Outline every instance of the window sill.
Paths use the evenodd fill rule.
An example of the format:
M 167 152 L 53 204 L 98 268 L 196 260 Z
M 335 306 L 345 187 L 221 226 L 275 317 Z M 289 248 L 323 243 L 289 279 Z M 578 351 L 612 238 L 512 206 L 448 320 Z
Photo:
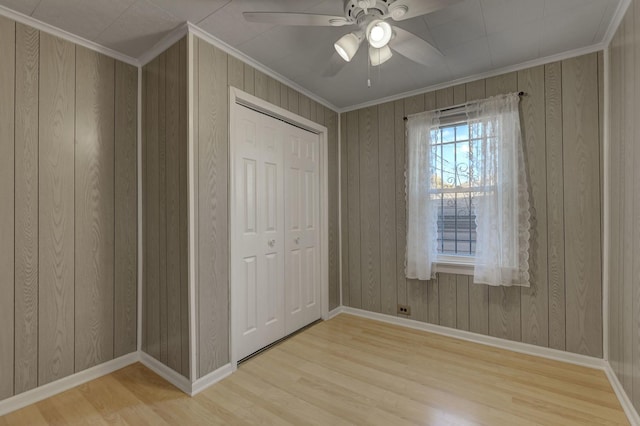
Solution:
M 473 276 L 474 272 L 474 266 L 473 259 L 462 257 L 452 256 L 448 256 L 444 258 L 439 258 L 435 263 L 435 273 L 448 273 L 453 274 Z

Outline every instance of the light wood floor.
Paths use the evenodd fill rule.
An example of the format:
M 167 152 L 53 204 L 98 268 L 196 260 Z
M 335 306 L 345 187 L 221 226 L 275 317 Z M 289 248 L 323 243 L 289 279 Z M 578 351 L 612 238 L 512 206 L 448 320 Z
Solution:
M 328 425 L 341 424 L 394 425 L 417 424 L 440 425 L 549 425 L 628 424 L 618 401 L 603 372 L 502 350 L 342 314 L 329 321 L 318 324 L 244 363 L 236 373 L 193 398 L 184 395 L 142 365 L 136 364 L 1 418 L 0 425 L 79 424 L 183 425 L 194 424 L 309 424 Z

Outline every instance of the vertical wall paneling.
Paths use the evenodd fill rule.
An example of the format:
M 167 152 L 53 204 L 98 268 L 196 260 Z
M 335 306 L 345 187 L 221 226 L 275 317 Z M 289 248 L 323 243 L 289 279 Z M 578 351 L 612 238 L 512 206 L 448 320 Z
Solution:
M 0 400 L 32 390 L 136 350 L 137 238 L 137 69 L 105 56 L 0 16 L 0 91 L 2 98 L 0 105 L 0 218 L 0 323 Z M 117 73 L 116 68 L 123 66 L 130 72 L 128 77 Z M 122 216 L 115 216 L 116 198 L 120 201 Z M 116 177 L 116 167 L 124 167 L 123 173 Z
M 400 304 L 407 304 L 407 281 L 405 271 L 406 233 L 405 172 L 405 133 L 404 110 L 404 100 L 398 100 L 393 103 L 394 107 L 394 136 L 395 162 L 395 205 L 396 211 L 395 215 L 396 219 L 395 223 L 396 247 L 396 270 L 397 302 Z M 345 133 L 345 139 L 342 140 L 343 145 L 347 142 Z
M 0 16 L 0 56 L 2 60 L 0 64 L 0 91 L 3 95 L 3 100 L 0 104 L 0 158 L 0 218 L 0 275 L 2 279 L 0 283 L 0 322 L 2 326 L 0 330 L 0 400 L 13 395 L 14 387 L 14 283 L 14 258 L 15 254 L 14 235 L 14 139 L 15 119 L 14 110 L 16 55 L 15 22 Z
M 301 116 L 305 118 L 310 119 L 310 99 L 305 96 L 301 94 L 299 94 L 298 112 L 297 113 Z
M 75 45 L 41 32 L 40 40 L 39 150 L 39 243 L 39 273 L 38 384 L 42 385 L 74 373 L 74 251 L 74 126 L 75 104 Z
M 610 179 L 608 187 L 608 222 L 604 228 L 609 231 L 608 277 L 609 289 L 608 355 L 611 366 L 636 409 L 640 411 L 640 338 L 637 331 L 640 320 L 640 267 L 637 262 L 640 246 L 640 176 L 636 162 L 640 160 L 640 150 L 637 145 L 640 126 L 637 117 L 639 108 L 640 84 L 638 73 L 640 66 L 640 3 L 634 0 L 630 5 L 609 46 L 609 77 L 608 81 L 609 123 L 609 145 L 610 151 L 608 169 Z M 567 316 L 570 309 L 575 310 L 568 301 L 570 294 L 579 291 L 582 297 L 580 301 L 590 307 L 592 303 L 588 290 L 567 282 Z M 591 325 L 567 318 L 567 345 L 589 346 L 590 342 L 569 338 L 569 327 L 586 327 Z M 572 64 L 580 69 L 582 76 L 581 86 L 585 86 L 584 80 L 589 78 L 590 72 L 584 69 L 592 64 Z M 586 146 L 591 136 L 585 132 L 595 130 L 592 122 L 578 141 Z M 585 159 L 583 154 L 584 167 L 595 167 L 595 159 L 590 157 Z M 577 254 L 567 249 L 567 271 L 571 270 L 568 262 Z M 585 103 L 590 96 L 584 89 L 580 92 L 580 101 Z M 589 111 L 589 117 L 579 117 L 580 121 L 594 118 L 593 111 Z M 583 202 L 588 202 L 590 206 L 596 201 L 585 197 Z M 594 342 L 598 337 L 593 329 L 591 338 Z M 593 267 L 589 264 L 588 275 L 594 273 Z M 598 75 L 601 75 L 600 62 L 598 61 Z M 569 201 L 566 187 L 565 198 Z M 591 258 L 585 254 L 587 263 Z M 584 239 L 583 243 L 592 244 Z M 577 86 L 579 81 L 571 84 Z
M 633 291 L 634 283 L 634 265 L 638 262 L 634 261 L 634 240 L 625 236 L 621 240 L 621 281 L 622 285 L 620 291 L 621 300 L 618 309 L 625 313 L 621 321 L 620 370 L 621 382 L 626 392 L 637 399 L 638 395 L 633 395 L 633 375 L 634 365 L 633 354 L 634 336 L 637 332 L 634 314 Z M 622 170 L 623 176 L 622 190 L 624 194 L 634 190 L 634 179 L 635 169 L 634 158 L 635 148 L 633 143 L 635 130 L 635 100 L 628 96 L 622 99 L 620 112 L 622 116 L 621 129 L 624 134 L 622 151 L 623 155 L 619 166 Z M 636 84 L 634 77 L 636 71 L 634 58 L 636 54 L 635 49 L 626 49 L 620 63 L 621 75 L 625 90 L 630 93 L 634 93 Z M 621 207 L 621 224 L 622 230 L 625 234 L 634 228 L 634 212 L 635 196 L 625 201 Z M 635 26 L 635 14 L 627 14 L 621 29 L 623 37 L 623 46 L 627 46 L 633 41 Z
M 188 44 L 188 56 L 189 86 L 194 87 L 189 89 L 189 114 L 193 117 L 189 136 L 192 146 L 187 148 L 188 170 L 188 185 L 194 192 L 199 191 L 200 186 L 199 157 L 200 135 L 199 131 L 200 123 L 200 88 L 199 75 L 200 71 L 199 48 L 200 40 L 196 37 L 190 37 Z M 198 231 L 199 221 L 199 201 L 197 193 L 193 195 L 193 214 L 191 210 L 192 206 L 189 202 L 188 211 L 188 221 L 193 220 L 194 236 L 195 241 L 189 241 L 189 270 L 191 266 L 191 257 L 195 258 L 193 275 L 188 274 L 188 280 L 194 279 L 195 288 L 190 288 L 189 293 L 193 292 L 193 296 L 189 294 L 189 317 L 195 316 L 195 325 L 190 319 L 190 328 L 196 328 L 190 331 L 190 336 L 195 336 L 195 342 L 191 343 L 191 351 L 195 351 L 189 355 L 191 362 L 195 361 L 195 365 L 191 365 L 188 377 L 192 379 L 203 373 L 199 373 L 200 329 L 200 308 L 198 300 L 201 283 L 199 277 L 199 269 L 197 262 L 200 256 Z M 245 65 L 244 71 L 245 81 L 245 88 L 249 85 L 253 94 L 254 91 L 254 68 Z M 189 232 L 188 239 L 191 239 L 191 224 L 189 223 Z M 193 154 L 193 163 L 188 159 Z M 193 171 L 188 169 L 193 166 Z
M 137 260 L 138 256 L 137 241 L 138 230 L 137 147 L 138 92 L 137 88 L 138 72 L 137 68 L 117 61 L 115 67 L 115 186 L 115 212 L 114 307 L 114 357 L 118 357 L 137 350 Z
M 269 101 L 269 81 L 271 78 L 261 71 L 255 69 L 255 87 L 256 91 L 255 95 L 261 99 L 265 101 Z
M 288 101 L 289 111 L 294 113 L 299 114 L 299 100 L 298 93 L 295 89 L 289 88 L 288 93 Z
M 453 103 L 454 105 L 458 105 L 462 104 L 466 102 L 466 86 L 465 84 L 461 84 L 453 87 Z
M 626 16 L 624 29 L 625 37 L 625 46 L 631 44 L 634 49 L 627 49 L 623 58 L 623 75 L 625 90 L 628 95 L 623 98 L 622 105 L 624 121 L 622 126 L 625 136 L 625 157 L 622 167 L 625 183 L 625 194 L 623 232 L 629 236 L 625 238 L 625 251 L 623 255 L 624 286 L 623 292 L 625 299 L 620 306 L 626 318 L 622 319 L 622 360 L 621 371 L 626 392 L 630 395 L 636 408 L 640 399 L 640 336 L 638 331 L 640 316 L 640 265 L 637 260 L 637 255 L 640 251 L 640 197 L 637 192 L 640 187 L 640 173 L 637 169 L 637 163 L 640 159 L 640 150 L 637 146 L 640 127 L 637 122 L 638 108 L 636 98 L 640 92 L 640 82 L 636 80 L 640 62 L 640 48 L 637 44 L 637 27 L 640 23 L 640 5 L 633 1 Z M 600 72 L 600 64 L 598 60 L 598 72 Z M 630 268 L 630 276 L 626 275 Z
M 640 250 L 640 196 L 637 191 L 640 186 L 640 173 L 637 169 L 636 161 L 640 160 L 640 150 L 637 145 L 640 132 L 637 116 L 640 109 L 638 105 L 638 95 L 640 91 L 640 83 L 637 76 L 637 71 L 640 67 L 640 44 L 638 40 L 640 21 L 640 4 L 633 0 L 624 19 L 625 30 L 624 57 L 621 62 L 625 63 L 622 81 L 624 92 L 615 94 L 616 98 L 609 97 L 610 100 L 623 98 L 617 107 L 624 110 L 625 125 L 618 130 L 625 131 L 621 141 L 612 142 L 612 144 L 621 142 L 625 144 L 626 157 L 632 158 L 632 172 L 622 166 L 621 175 L 625 182 L 625 190 L 622 203 L 625 207 L 624 212 L 627 213 L 626 204 L 631 205 L 633 226 L 630 233 L 627 228 L 619 229 L 618 240 L 625 240 L 632 239 L 631 248 L 632 269 L 631 288 L 630 292 L 618 288 L 619 293 L 627 294 L 631 293 L 632 300 L 631 312 L 625 309 L 624 303 L 617 304 L 617 308 L 623 311 L 623 316 L 619 319 L 623 324 L 628 323 L 632 324 L 631 330 L 632 336 L 628 335 L 624 327 L 617 332 L 619 339 L 614 344 L 619 344 L 618 353 L 622 353 L 619 371 L 623 374 L 631 374 L 630 386 L 627 386 L 627 392 L 630 396 L 637 411 L 640 406 L 640 337 L 637 332 L 640 322 L 640 266 L 637 261 Z M 623 270 L 630 259 L 625 255 L 620 257 L 624 263 Z M 632 67 L 627 68 L 627 56 L 631 56 L 633 63 Z M 627 126 L 629 119 L 634 124 L 631 128 Z M 615 308 L 611 304 L 613 300 L 610 296 L 610 311 Z M 612 224 L 608 229 L 615 229 L 616 224 Z M 629 360 L 627 346 L 631 347 Z M 619 181 L 612 181 L 613 185 L 618 185 Z M 608 340 L 612 343 L 611 332 Z M 614 285 L 610 278 L 610 288 Z M 629 192 L 626 188 L 633 188 Z M 631 342 L 626 344 L 627 339 Z M 615 163 L 611 169 L 616 167 Z
M 35 388 L 38 383 L 38 244 L 38 124 L 39 70 L 39 31 L 16 22 L 15 127 L 15 321 L 15 394 Z
M 76 47 L 76 65 L 75 170 L 76 176 L 75 197 L 75 371 L 78 372 L 113 358 L 114 268 L 114 83 L 115 63 L 113 59 L 81 47 Z
M 457 285 L 456 274 L 439 273 L 437 282 L 439 289 L 438 294 L 439 310 L 438 308 L 439 316 L 438 324 L 441 325 L 452 328 L 456 328 L 457 324 Z
M 309 107 L 309 118 L 314 121 L 318 123 L 326 126 L 328 124 L 324 122 L 324 119 L 323 106 L 312 100 L 310 100 Z M 320 116 L 319 114 L 320 111 Z
M 565 220 L 565 240 L 572 242 L 565 245 L 566 297 L 566 313 L 567 323 L 566 344 L 569 351 L 595 356 L 602 356 L 602 293 L 601 282 L 600 219 L 599 144 L 598 112 L 597 56 L 593 54 L 564 61 L 562 79 L 563 109 L 564 178 Z M 633 123 L 634 119 L 629 116 L 629 121 Z
M 267 92 L 267 101 L 279 107 L 280 103 L 280 98 L 281 94 L 280 87 L 281 83 L 273 78 L 269 77 L 268 81 Z
M 143 190 L 146 196 L 145 205 L 145 215 L 143 219 L 143 225 L 145 229 L 145 243 L 144 259 L 146 268 L 145 283 L 145 318 L 143 324 L 146 342 L 146 353 L 159 360 L 160 356 L 160 290 L 159 283 L 160 279 L 159 248 L 159 164 L 158 129 L 157 125 L 158 117 L 158 87 L 160 61 L 157 57 L 145 67 L 145 80 L 146 92 L 145 107 L 146 115 L 145 150 L 146 156 L 144 160 L 145 168 L 146 186 Z
M 255 92 L 255 96 L 261 99 L 266 101 L 268 98 L 268 81 L 269 77 L 265 74 L 258 70 L 254 70 Z
M 427 296 L 429 283 L 416 280 L 412 280 L 406 279 L 406 293 L 407 303 L 411 310 L 410 318 L 423 321 L 436 322 L 431 320 L 428 316 L 428 304 L 423 302 L 428 301 Z M 406 116 L 428 109 L 425 104 L 425 95 L 417 95 L 404 100 L 404 112 Z M 405 233 L 403 241 L 405 245 L 403 248 L 403 254 L 406 254 L 406 215 L 405 217 Z M 405 148 L 403 159 L 403 177 L 404 175 L 406 156 L 406 150 Z M 406 134 L 401 141 L 406 148 Z M 405 273 L 404 268 L 405 256 L 403 256 L 403 274 Z M 403 191 L 406 201 L 406 193 L 403 187 Z M 437 283 L 431 282 L 431 286 L 437 285 Z M 438 310 L 434 310 L 436 316 Z M 402 126 L 405 127 L 404 121 Z M 437 304 L 437 298 L 435 300 Z
M 289 107 L 288 86 L 281 84 L 280 87 L 280 102 L 279 106 L 284 109 L 287 110 L 289 109 Z
M 600 212 L 595 202 L 600 200 L 600 147 L 599 121 L 602 73 L 597 65 L 598 52 L 581 57 L 471 82 L 393 102 L 395 158 L 395 198 L 389 199 L 386 140 L 390 137 L 391 123 L 385 122 L 389 104 L 378 104 L 378 124 L 374 135 L 362 134 L 367 125 L 361 122 L 367 115 L 367 108 L 346 113 L 343 119 L 347 177 L 343 189 L 349 207 L 343 209 L 343 223 L 348 223 L 348 243 L 342 261 L 348 264 L 348 279 L 343 279 L 343 290 L 350 298 L 342 300 L 349 306 L 375 310 L 377 306 L 389 313 L 387 298 L 395 291 L 397 303 L 410 305 L 412 319 L 533 344 L 600 356 L 603 343 L 594 337 L 602 327 L 601 319 L 591 305 L 599 300 L 601 289 L 599 270 Z M 426 282 L 405 279 L 406 219 L 404 185 L 405 157 L 405 127 L 402 116 L 520 90 L 526 92 L 520 103 L 522 131 L 525 145 L 525 158 L 529 179 L 532 222 L 530 266 L 531 288 L 492 287 L 473 283 L 472 276 L 439 273 L 437 279 Z M 364 182 L 368 165 L 366 145 L 371 140 L 378 143 L 378 190 L 379 197 L 380 287 L 379 300 L 366 300 L 367 243 L 377 237 L 363 234 L 371 231 L 364 221 L 366 197 L 374 180 Z M 395 203 L 395 282 L 386 278 L 389 266 L 384 254 L 393 252 L 385 245 L 393 232 L 388 229 L 388 203 Z M 581 304 L 577 291 L 565 298 L 565 286 L 580 287 L 589 303 Z M 565 346 L 565 338 L 571 332 L 576 340 L 588 341 L 588 350 L 575 344 Z M 576 232 L 580 225 L 584 239 L 590 241 L 584 244 L 567 232 Z M 567 110 L 590 115 L 568 121 Z M 579 273 L 581 258 L 588 259 L 590 271 Z M 633 300 L 631 293 L 617 293 L 619 300 Z M 592 69 L 571 65 L 571 61 L 592 64 Z M 572 208 L 565 201 L 568 189 L 573 192 Z M 590 130 L 572 130 L 583 123 L 589 121 Z M 633 251 L 628 243 L 620 246 L 619 252 Z M 572 231 L 567 224 L 570 215 L 574 222 Z M 571 80 L 571 93 L 564 87 Z M 626 344 L 627 352 L 631 353 L 632 345 Z M 580 324 L 588 316 L 588 323 Z M 565 267 L 571 261 L 573 268 Z
M 229 321 L 228 302 L 229 298 L 228 243 L 229 236 L 227 226 L 228 196 L 227 192 L 228 172 L 228 126 L 219 124 L 228 122 L 227 85 L 227 55 L 218 49 L 201 41 L 198 45 L 198 81 L 200 93 L 197 118 L 199 139 L 198 144 L 198 225 L 199 245 L 198 274 L 199 278 L 198 293 L 199 334 L 198 373 L 199 377 L 229 362 Z M 256 94 L 261 85 L 256 77 Z
M 187 65 L 187 36 L 179 42 L 180 50 L 178 75 L 179 81 L 179 117 L 180 135 L 182 142 L 178 143 L 179 178 L 181 189 L 179 199 L 180 206 L 179 211 L 180 245 L 180 299 L 181 345 L 182 349 L 181 360 L 181 372 L 185 377 L 189 377 L 190 367 L 189 287 L 188 272 L 188 234 L 189 230 L 188 219 L 188 132 L 188 109 L 187 104 L 188 100 Z
M 180 284 L 181 276 L 181 251 L 182 247 L 180 241 L 180 162 L 174 160 L 179 158 L 180 143 L 184 141 L 180 137 L 180 91 L 181 87 L 179 78 L 180 66 L 180 43 L 176 43 L 166 51 L 166 184 L 165 188 L 166 192 L 166 278 L 167 288 L 166 292 L 167 302 L 167 365 L 176 371 L 181 371 L 182 366 L 181 317 L 181 288 Z
M 339 246 L 340 242 L 339 237 L 339 166 L 338 121 L 338 115 L 319 104 L 313 103 L 316 107 L 316 121 L 321 124 L 324 123 L 328 131 L 328 164 L 331 171 L 328 176 L 329 194 L 329 203 L 328 207 L 329 211 L 329 257 L 328 261 L 329 267 L 329 311 L 340 305 L 340 283 L 339 256 L 340 250 Z
M 347 131 L 346 114 L 339 114 L 340 126 L 340 135 L 339 139 L 340 159 L 340 200 L 341 206 L 340 210 L 341 240 L 341 251 L 340 249 L 341 258 L 340 262 L 341 268 L 341 301 L 344 306 L 350 306 L 349 277 L 349 219 L 348 166 L 347 143 Z
M 456 313 L 456 327 L 457 329 L 469 331 L 470 320 L 469 317 L 470 312 L 469 297 L 469 285 L 470 277 L 465 275 L 456 275 L 456 300 L 457 304 Z
M 625 66 L 625 85 L 627 90 L 624 99 L 625 119 L 628 112 L 633 125 L 633 137 L 628 137 L 626 141 L 629 145 L 633 154 L 628 156 L 633 158 L 633 176 L 630 186 L 635 189 L 625 194 L 627 197 L 631 196 L 633 200 L 624 200 L 632 205 L 633 211 L 633 231 L 629 233 L 625 230 L 625 234 L 633 239 L 632 248 L 633 253 L 632 288 L 632 308 L 630 321 L 633 325 L 632 330 L 633 336 L 631 340 L 631 388 L 630 394 L 636 410 L 640 405 L 640 336 L 638 332 L 640 321 L 640 266 L 637 261 L 640 250 L 640 195 L 638 189 L 640 185 L 640 173 L 637 169 L 637 163 L 640 159 L 640 148 L 638 148 L 638 134 L 640 134 L 640 124 L 638 124 L 637 116 L 640 109 L 637 104 L 640 91 L 640 83 L 637 79 L 637 71 L 640 67 L 640 45 L 638 41 L 638 26 L 640 26 L 640 4 L 635 0 L 629 9 L 626 25 L 633 27 L 633 33 L 628 35 L 632 49 L 634 66 L 630 73 L 626 73 Z M 629 315 L 629 311 L 625 311 L 625 315 Z
M 361 233 L 360 220 L 360 161 L 358 112 L 348 112 L 346 115 L 346 128 L 347 139 L 344 141 L 347 145 L 348 167 L 348 181 L 349 209 L 346 213 L 348 216 L 349 238 L 349 251 L 348 249 L 350 302 L 352 307 L 358 308 L 362 308 L 362 297 L 361 260 L 360 245 Z
M 489 334 L 495 337 L 499 337 L 511 340 L 521 340 L 521 306 L 520 295 L 521 291 L 520 287 L 495 287 L 489 286 Z M 486 95 L 490 96 L 517 91 L 517 73 L 514 72 L 491 78 L 486 80 Z
M 548 283 L 549 347 L 562 350 L 566 349 L 565 338 L 565 280 L 564 257 L 565 250 L 564 229 L 564 196 L 563 185 L 558 184 L 563 181 L 563 145 L 562 122 L 562 62 L 557 62 L 545 65 L 545 106 L 547 189 L 547 209 Z
M 255 69 L 247 64 L 243 64 L 244 68 L 244 86 L 243 90 L 251 95 L 255 95 Z
M 518 72 L 518 90 L 526 93 L 520 100 L 521 122 L 525 155 L 525 166 L 529 183 L 530 220 L 531 224 L 529 247 L 529 261 L 530 287 L 521 288 L 521 330 L 523 342 L 548 347 L 548 293 L 547 218 L 546 144 L 545 105 L 545 86 L 544 65 Z
M 395 126 L 395 118 L 393 101 L 378 106 L 379 162 L 379 172 L 380 180 L 379 184 L 380 216 L 379 232 L 380 236 L 380 252 L 381 312 L 386 314 L 395 315 L 397 311 L 397 287 L 396 283 L 397 275 L 396 264 L 397 260 L 396 249 L 396 189 Z
M 243 62 L 232 56 L 228 56 L 228 83 L 230 87 L 234 87 L 243 90 L 245 82 L 244 77 L 244 70 L 245 66 Z
M 148 160 L 149 130 L 151 125 L 148 112 L 148 98 L 147 89 L 150 63 L 141 69 L 140 93 L 142 98 L 140 107 L 141 123 L 141 146 L 140 153 L 141 157 L 140 161 L 141 169 L 141 183 L 140 196 L 142 201 L 141 210 L 141 224 L 142 241 L 141 245 L 142 255 L 140 267 L 142 271 L 140 314 L 142 320 L 140 325 L 140 329 L 141 342 L 138 344 L 141 350 L 148 353 L 148 335 L 147 331 L 148 311 L 147 305 L 148 295 L 149 260 L 148 241 L 148 225 L 147 220 L 149 213 L 149 164 Z
M 620 228 L 620 215 L 623 203 L 622 178 L 624 171 L 619 167 L 612 166 L 622 164 L 621 149 L 622 134 L 621 125 L 623 116 L 620 109 L 620 103 L 625 99 L 622 95 L 623 82 L 620 75 L 621 71 L 620 62 L 622 51 L 621 31 L 619 29 L 615 34 L 609 47 L 609 83 L 608 90 L 610 94 L 609 99 L 609 146 L 610 150 L 609 163 L 609 185 L 605 190 L 609 192 L 609 217 L 606 225 L 610 233 L 609 242 L 609 300 L 609 328 L 608 332 L 609 348 L 609 362 L 616 375 L 620 378 L 621 335 L 623 312 L 620 308 L 621 272 L 621 248 L 622 234 Z M 620 26 L 625 24 L 624 18 Z
M 146 248 L 143 252 L 144 271 L 143 290 L 143 350 L 173 370 L 188 378 L 189 372 L 189 328 L 187 263 L 188 239 L 187 206 L 188 202 L 187 163 L 187 57 L 185 37 L 173 45 L 143 68 L 143 225 L 143 239 Z
M 160 361 L 168 365 L 168 317 L 167 294 L 167 259 L 168 255 L 167 250 L 167 178 L 166 174 L 167 162 L 167 86 L 166 79 L 168 52 L 159 57 L 158 82 L 158 122 L 158 137 L 157 141 L 158 153 L 158 201 L 159 209 L 158 234 L 159 242 L 158 246 L 159 256 L 159 285 L 160 343 Z
M 360 166 L 360 202 L 361 246 L 362 308 L 371 311 L 380 312 L 380 207 L 379 194 L 380 178 L 378 166 L 377 106 L 360 110 L 358 117 L 359 128 Z
M 633 321 L 633 303 L 631 299 L 633 292 L 633 240 L 625 235 L 620 238 L 620 283 L 619 294 L 620 300 L 617 307 L 622 313 L 620 320 L 620 358 L 619 373 L 623 387 L 627 393 L 633 397 L 633 336 L 634 332 Z M 620 168 L 622 177 L 621 190 L 624 195 L 633 190 L 633 181 L 634 167 L 633 160 L 634 148 L 632 143 L 634 131 L 633 120 L 633 109 L 634 101 L 628 97 L 623 97 L 619 105 L 619 113 L 621 117 L 620 127 L 622 135 Z M 626 48 L 632 41 L 635 17 L 627 14 L 620 28 L 621 36 L 621 41 L 625 49 L 619 64 L 622 85 L 626 91 L 635 86 L 635 81 L 632 76 L 634 71 L 632 59 L 635 55 L 635 51 Z M 625 200 L 620 207 L 620 221 L 621 233 L 626 234 L 632 225 L 634 197 Z

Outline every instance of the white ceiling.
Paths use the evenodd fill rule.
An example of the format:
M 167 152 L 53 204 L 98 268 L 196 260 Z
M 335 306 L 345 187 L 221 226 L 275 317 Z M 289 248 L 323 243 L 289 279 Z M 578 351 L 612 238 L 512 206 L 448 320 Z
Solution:
M 243 11 L 283 11 L 343 15 L 343 0 L 0 0 L 1 5 L 135 58 L 140 57 L 174 28 L 188 21 L 337 107 L 342 108 L 406 92 L 596 44 L 602 42 L 616 10 L 621 0 L 464 0 L 438 12 L 404 21 L 395 24 L 423 38 L 440 49 L 445 56 L 428 67 L 419 65 L 397 54 L 382 66 L 371 68 L 372 88 L 367 88 L 367 57 L 364 49 L 334 77 L 322 77 L 325 72 L 337 58 L 332 44 L 342 35 L 353 30 L 349 27 L 289 27 L 245 22 L 242 16 Z

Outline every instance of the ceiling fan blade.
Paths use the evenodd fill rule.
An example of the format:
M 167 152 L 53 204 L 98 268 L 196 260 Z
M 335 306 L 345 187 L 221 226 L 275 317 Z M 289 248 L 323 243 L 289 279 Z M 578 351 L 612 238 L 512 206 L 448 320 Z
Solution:
M 348 62 L 341 58 L 337 52 L 334 52 L 327 66 L 322 75 L 324 77 L 332 77 L 337 75 L 345 66 Z
M 427 14 L 443 9 L 461 1 L 462 0 L 397 0 L 389 5 L 389 11 L 392 18 L 397 21 L 400 21 Z
M 405 30 L 398 27 L 393 27 L 395 36 L 389 44 L 391 48 L 407 58 L 417 63 L 427 66 L 431 65 L 435 59 L 444 55 L 435 47 L 421 38 Z
M 279 25 L 302 26 L 341 26 L 354 24 L 344 17 L 338 16 L 298 13 L 276 12 L 243 12 L 245 20 L 252 22 L 275 24 Z

